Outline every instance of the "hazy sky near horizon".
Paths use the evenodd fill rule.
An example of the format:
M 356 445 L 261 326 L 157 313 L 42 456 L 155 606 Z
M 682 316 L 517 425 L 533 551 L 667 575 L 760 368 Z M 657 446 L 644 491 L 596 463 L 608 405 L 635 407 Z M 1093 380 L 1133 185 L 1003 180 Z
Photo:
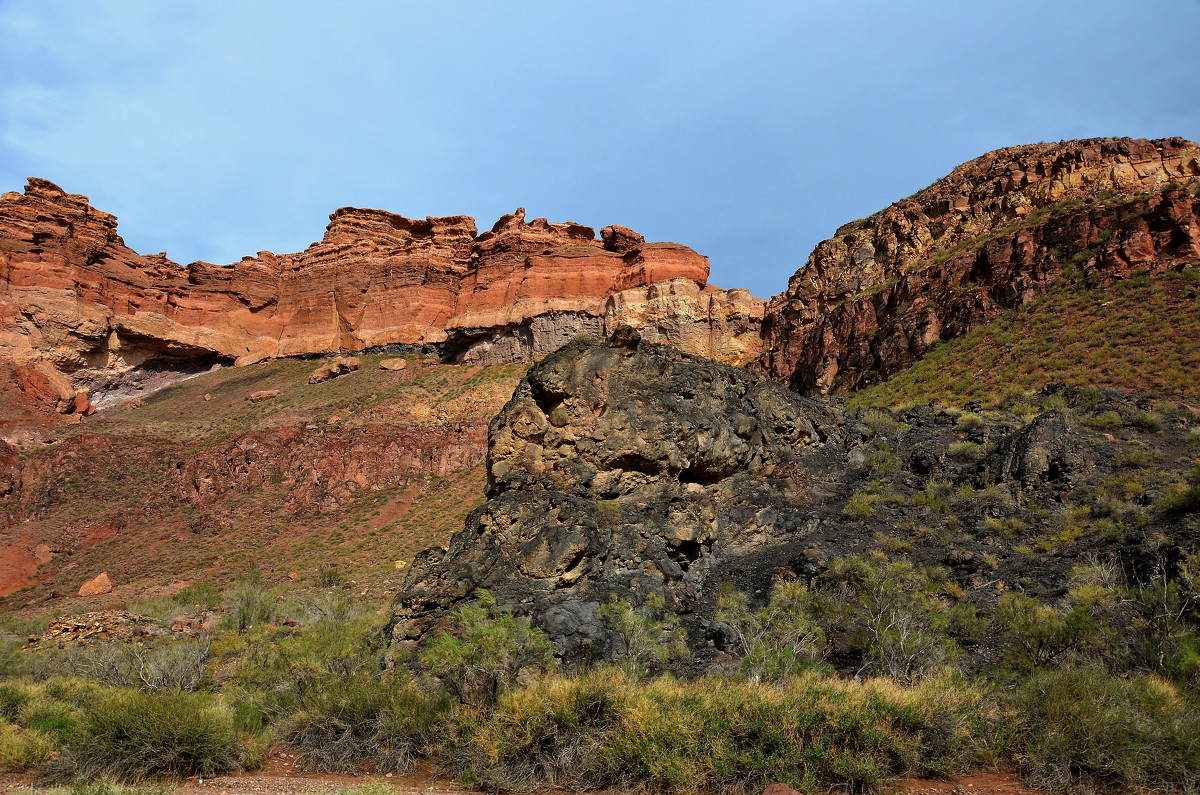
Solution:
M 329 213 L 341 206 L 377 207 L 412 217 L 469 213 L 483 230 L 519 205 L 552 221 L 628 225 L 652 240 L 682 242 L 711 258 L 713 283 L 767 297 L 781 291 L 816 243 L 847 221 L 870 214 L 938 179 L 960 163 L 1000 146 L 1097 136 L 1200 138 L 1200 0 L 1011 0 L 1002 3 L 779 0 L 550 2 L 241 0 L 233 4 L 167 0 L 0 0 L 0 191 L 22 189 L 29 175 L 49 179 L 119 217 L 122 237 L 137 251 L 225 263 L 262 250 L 297 252 L 321 237 Z

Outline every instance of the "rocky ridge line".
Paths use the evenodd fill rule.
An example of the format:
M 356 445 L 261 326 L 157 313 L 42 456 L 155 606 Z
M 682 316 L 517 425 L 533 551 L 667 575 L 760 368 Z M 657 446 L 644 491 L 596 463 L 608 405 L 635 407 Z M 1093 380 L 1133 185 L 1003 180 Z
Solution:
M 1180 138 L 1153 140 L 1107 138 L 1020 146 L 997 150 L 970 161 L 927 188 L 863 220 L 843 225 L 834 237 L 819 244 L 782 294 L 772 299 L 763 325 L 764 353 L 754 366 L 804 393 L 847 392 L 883 379 L 912 363 L 939 341 L 963 335 L 1066 281 L 1101 282 L 1128 277 L 1138 271 L 1158 273 L 1200 260 L 1200 146 Z
M 228 266 L 197 261 L 183 268 L 163 255 L 141 255 L 128 248 L 117 233 L 117 219 L 45 180 L 30 179 L 24 193 L 9 192 L 0 197 L 0 363 L 16 390 L 1 402 L 39 404 L 66 414 L 89 409 L 86 387 L 111 381 L 112 375 L 157 368 L 187 375 L 221 362 L 248 363 L 268 358 L 392 348 L 433 352 L 448 361 L 490 363 L 539 359 L 581 333 L 604 334 L 612 323 L 629 322 L 648 327 L 648 333 L 702 354 L 742 362 L 756 355 L 763 304 L 743 290 L 725 291 L 707 285 L 708 260 L 683 245 L 649 242 L 623 226 L 604 227 L 598 240 L 590 226 L 525 219 L 523 209 L 501 218 L 490 231 L 479 234 L 468 216 L 411 219 L 381 210 L 342 208 L 332 214 L 323 239 L 302 252 L 278 255 L 265 251 Z

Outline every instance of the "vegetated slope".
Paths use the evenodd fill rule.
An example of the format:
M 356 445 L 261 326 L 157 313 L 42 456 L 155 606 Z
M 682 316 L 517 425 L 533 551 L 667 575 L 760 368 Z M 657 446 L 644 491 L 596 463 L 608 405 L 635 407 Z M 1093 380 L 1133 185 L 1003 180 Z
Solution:
M 308 573 L 332 563 L 362 584 L 385 585 L 399 576 L 395 563 L 430 545 L 443 542 L 482 498 L 486 425 L 507 399 L 524 369 L 522 365 L 462 366 L 432 364 L 411 358 L 403 371 L 379 370 L 380 355 L 361 356 L 361 369 L 320 384 L 305 383 L 319 361 L 277 360 L 247 367 L 216 370 L 135 401 L 128 411 L 98 414 L 59 432 L 52 443 L 18 456 L 11 449 L 0 495 L 0 545 L 4 550 L 4 592 L 31 585 L 29 592 L 10 597 L 10 604 L 75 592 L 83 581 L 106 570 L 120 591 L 179 580 L 224 579 L 253 568 L 277 578 L 291 572 Z M 251 402 L 251 394 L 276 391 L 280 394 Z
M 934 184 L 872 216 L 840 227 L 835 237 L 818 245 L 805 266 L 792 277 L 787 291 L 771 301 L 764 324 L 765 352 L 755 365 L 801 392 L 850 392 L 896 374 L 941 342 L 961 336 L 1053 289 L 1066 277 L 1094 285 L 1144 272 L 1156 275 L 1200 261 L 1200 147 L 1180 138 L 1161 140 L 1095 139 L 999 149 L 967 163 Z
M 533 617 L 571 662 L 620 657 L 621 633 L 601 609 L 615 597 L 648 614 L 663 610 L 680 617 L 694 666 L 723 665 L 738 647 L 719 611 L 724 586 L 742 592 L 751 606 L 762 606 L 783 582 L 800 582 L 813 594 L 811 622 L 822 623 L 825 642 L 807 652 L 849 672 L 871 671 L 908 678 L 948 661 L 976 670 L 1011 658 L 1011 649 L 1024 641 L 995 616 L 1005 594 L 1016 592 L 1054 616 L 1100 608 L 1074 593 L 1084 578 L 1101 578 L 1111 592 L 1178 578 L 1187 557 L 1200 552 L 1200 439 L 1194 414 L 1158 414 L 1120 394 L 1067 390 L 1032 396 L 1021 414 L 1006 410 L 967 412 L 924 406 L 901 411 L 846 412 L 839 401 L 805 398 L 747 372 L 617 336 L 607 346 L 574 343 L 533 368 L 489 431 L 489 499 L 447 547 L 419 555 L 397 599 L 391 637 L 402 648 L 414 645 L 479 586 Z M 1121 616 L 1103 653 L 1121 657 L 1137 622 L 1135 616 Z M 1065 660 L 1078 650 L 1076 638 L 1054 652 Z M 1194 621 L 1186 607 L 1179 621 Z
M 876 406 L 891 407 L 936 401 L 956 407 L 973 400 L 991 406 L 1055 383 L 1077 388 L 1113 389 L 1159 404 L 1169 410 L 1200 406 L 1200 267 L 1195 266 L 1155 275 L 1143 271 L 1123 280 L 1090 285 L 1081 277 L 1062 279 L 1050 292 L 957 339 L 935 344 L 923 357 L 883 382 L 866 387 L 846 396 L 850 407 Z

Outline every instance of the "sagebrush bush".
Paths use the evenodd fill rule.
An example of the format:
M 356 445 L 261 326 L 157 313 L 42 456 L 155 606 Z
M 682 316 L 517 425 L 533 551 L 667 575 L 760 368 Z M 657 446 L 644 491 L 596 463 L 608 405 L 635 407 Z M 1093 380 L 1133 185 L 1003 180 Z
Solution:
M 234 629 L 240 632 L 257 625 L 274 623 L 281 619 L 281 603 L 270 587 L 255 573 L 239 579 L 226 594 L 226 622 Z
M 974 748 L 987 742 L 981 690 L 956 679 L 939 678 L 908 689 L 883 680 L 843 681 L 808 673 L 771 687 L 735 681 L 704 679 L 689 682 L 661 679 L 640 686 L 618 671 L 606 669 L 571 678 L 551 676 L 527 688 L 502 694 L 490 715 L 471 714 L 459 727 L 460 762 L 473 784 L 501 790 L 528 790 L 540 782 L 567 789 L 610 787 L 666 792 L 728 791 L 749 793 L 777 780 L 804 790 L 847 788 L 854 792 L 902 775 L 940 775 L 964 772 L 976 761 Z
M 63 675 L 86 678 L 115 687 L 135 687 L 154 690 L 194 690 L 200 686 L 209 656 L 210 640 L 206 637 L 196 638 L 170 638 L 148 645 L 136 645 L 118 641 L 82 646 L 43 650 L 38 654 L 38 669 L 41 676 Z
M 475 603 L 462 605 L 448 614 L 453 633 L 438 631 L 419 653 L 420 664 L 434 676 L 438 677 L 459 702 L 481 706 L 492 702 L 505 689 L 513 686 L 523 671 L 547 671 L 554 665 L 554 644 L 543 631 L 532 625 L 527 617 L 515 615 L 511 609 L 499 606 L 494 596 L 485 589 L 477 589 Z
M 115 690 L 102 694 L 85 712 L 79 736 L 43 771 L 53 781 L 106 778 L 123 782 L 160 778 L 180 778 L 193 775 L 211 775 L 235 767 L 238 757 L 237 739 L 231 712 L 206 693 L 167 693 Z
M 597 610 L 597 615 L 612 631 L 615 638 L 614 650 L 619 666 L 632 676 L 642 676 L 654 670 L 660 670 L 672 659 L 687 656 L 686 633 L 674 612 L 666 609 L 665 601 L 660 594 L 650 594 L 640 607 L 613 596 Z
M 1100 668 L 1084 667 L 1041 672 L 1022 684 L 1014 700 L 1023 739 L 1022 771 L 1028 783 L 1054 790 L 1089 787 L 1192 793 L 1200 784 L 1200 711 L 1163 680 L 1150 676 L 1115 677 Z
M 349 678 L 327 677 L 313 684 L 301 696 L 299 710 L 284 721 L 277 735 L 278 739 L 298 751 L 309 768 L 336 773 L 350 773 L 366 769 L 382 772 L 405 772 L 411 769 L 422 750 L 433 740 L 436 725 L 449 706 L 449 698 L 419 687 L 408 678 L 392 674 L 376 675 L 363 671 Z
M 235 695 L 238 707 L 257 714 L 258 728 L 262 728 L 285 717 L 298 709 L 301 695 L 308 687 L 330 675 L 345 678 L 355 677 L 361 670 L 378 670 L 380 646 L 384 641 L 375 615 L 365 613 L 345 621 L 322 620 L 303 628 L 260 625 L 241 633 L 229 633 L 213 642 L 212 651 L 215 665 L 223 667 L 232 675 L 226 689 Z
M 53 758 L 60 748 L 60 744 L 52 734 L 36 730 L 30 730 L 7 724 L 0 723 L 0 772 L 24 772 L 36 770 Z

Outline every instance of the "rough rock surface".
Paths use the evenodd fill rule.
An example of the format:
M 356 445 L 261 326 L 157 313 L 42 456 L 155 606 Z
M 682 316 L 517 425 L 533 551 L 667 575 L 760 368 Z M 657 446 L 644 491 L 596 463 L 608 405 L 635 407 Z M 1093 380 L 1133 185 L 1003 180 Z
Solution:
M 190 375 L 220 361 L 246 363 L 274 357 L 358 351 L 385 346 L 401 346 L 484 363 L 542 356 L 579 334 L 600 331 L 607 299 L 615 293 L 675 279 L 706 286 L 708 260 L 683 245 L 647 242 L 625 227 L 607 227 L 603 242 L 585 225 L 525 219 L 523 209 L 501 218 L 491 230 L 478 235 L 474 220 L 464 215 L 414 220 L 380 210 L 343 208 L 333 213 L 323 238 L 300 253 L 278 255 L 265 251 L 228 266 L 197 261 L 183 268 L 162 254 L 142 256 L 128 248 L 117 233 L 117 219 L 45 180 L 31 178 L 23 194 L 9 191 L 0 198 L 0 363 L 16 384 L 19 400 L 55 409 L 73 399 L 76 389 L 143 366 Z M 714 335 L 724 319 L 718 317 L 713 333 L 686 337 L 701 355 L 725 343 Z
M 390 631 L 399 643 L 418 638 L 443 611 L 481 586 L 539 616 L 566 655 L 606 655 L 609 641 L 595 611 L 613 593 L 639 602 L 652 593 L 662 594 L 673 609 L 686 613 L 715 586 L 709 579 L 718 563 L 797 533 L 806 522 L 803 506 L 827 499 L 844 453 L 842 412 L 837 406 L 796 395 L 764 377 L 644 341 L 627 329 L 606 346 L 577 341 L 534 367 L 490 427 L 488 461 L 489 499 L 445 550 L 431 549 L 414 561 Z
M 966 163 L 938 182 L 870 217 L 841 227 L 834 237 L 819 244 L 783 294 L 772 299 L 763 326 L 765 352 L 755 366 L 796 389 L 808 393 L 845 392 L 879 380 L 907 366 L 939 341 L 962 335 L 1042 293 L 1065 278 L 1099 281 L 1125 278 L 1138 271 L 1154 273 L 1200 260 L 1200 147 L 1184 139 L 1140 140 L 1107 138 L 1020 146 L 997 150 Z
M 358 370 L 362 364 L 357 357 L 337 357 L 317 368 L 309 377 L 307 383 L 312 384 L 322 383 L 333 378 L 339 377 Z
M 626 326 L 604 344 L 577 341 L 533 367 L 489 428 L 488 500 L 444 548 L 433 548 L 416 557 L 396 600 L 388 632 L 397 648 L 410 648 L 438 627 L 447 612 L 483 587 L 546 630 L 570 663 L 612 656 L 614 639 L 596 611 L 613 595 L 640 605 L 653 595 L 681 617 L 696 664 L 717 660 L 728 639 L 714 616 L 716 590 L 727 582 L 760 604 L 778 578 L 814 583 L 839 556 L 868 552 L 947 568 L 961 598 L 988 612 L 1013 583 L 1029 593 L 1063 594 L 1073 566 L 1097 556 L 1119 559 L 1133 571 L 1160 555 L 1164 537 L 1184 548 L 1199 542 L 1198 526 L 1186 519 L 1156 516 L 1152 526 L 1163 535 L 1114 532 L 1102 521 L 1064 533 L 1079 517 L 1113 510 L 1110 491 L 1123 451 L 1152 449 L 1176 479 L 1192 464 L 1179 450 L 1189 422 L 1181 417 L 1146 433 L 1127 426 L 1118 438 L 1050 410 L 1029 420 L 998 411 L 962 424 L 960 412 L 926 406 L 869 415 L 848 414 L 839 399 L 804 397 L 764 377 L 646 341 Z M 1085 411 L 1134 416 L 1146 407 L 1110 392 Z M 996 650 L 985 639 L 972 648 L 975 664 L 988 665 Z M 1082 413 L 1075 393 L 1046 391 Z M 1156 499 L 1150 491 L 1129 497 L 1147 506 Z
M 106 571 L 100 574 L 82 584 L 78 591 L 78 595 L 83 597 L 103 595 L 113 592 L 113 584 Z

